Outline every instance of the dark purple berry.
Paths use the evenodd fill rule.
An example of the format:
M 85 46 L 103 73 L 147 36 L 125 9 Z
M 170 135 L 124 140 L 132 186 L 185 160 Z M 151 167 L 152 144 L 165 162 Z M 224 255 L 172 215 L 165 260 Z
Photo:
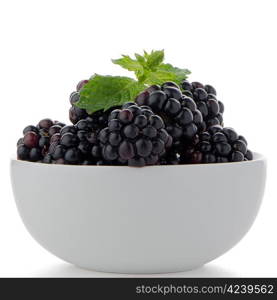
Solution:
M 157 129 L 158 130 L 164 128 L 164 123 L 162 119 L 157 115 L 152 115 L 151 117 L 150 115 L 149 122 L 150 120 L 150 125 Z
M 203 155 L 202 152 L 198 151 L 196 151 L 192 153 L 191 159 L 190 163 L 196 164 L 194 163 L 198 164 L 202 162 Z
M 128 166 L 135 167 L 144 167 L 146 164 L 145 159 L 144 159 L 141 157 L 136 157 L 138 158 L 133 158 L 129 160 L 128 161 Z
M 162 90 L 163 89 L 166 87 L 174 87 L 178 89 L 179 89 L 179 87 L 175 82 L 170 81 L 163 83 L 161 86 Z
M 62 128 L 62 127 L 58 125 L 54 125 L 50 127 L 49 130 L 49 135 L 51 136 L 55 134 L 60 132 Z
M 62 145 L 57 145 L 55 148 L 54 152 L 52 154 L 52 158 L 55 160 L 59 159 L 64 157 L 64 154 L 66 150 Z
M 24 145 L 30 148 L 33 148 L 38 146 L 39 138 L 38 134 L 34 132 L 30 131 L 25 134 L 23 139 Z
M 142 139 L 137 140 L 135 146 L 136 144 L 136 149 L 139 156 L 144 157 L 146 157 L 150 155 L 152 151 L 153 147 L 152 143 L 149 140 L 141 138 Z
M 161 87 L 158 85 L 152 85 L 145 90 L 150 93 L 151 93 L 155 91 L 161 90 Z
M 30 151 L 29 156 L 29 160 L 35 162 L 41 160 L 43 158 L 42 153 L 40 148 L 32 148 Z
M 127 109 L 122 109 L 124 110 L 121 110 L 118 116 L 119 121 L 123 123 L 123 124 L 127 124 L 131 122 L 132 121 L 134 117 L 132 112 L 131 111 Z
M 174 116 L 175 115 L 176 115 L 180 112 L 181 108 L 181 104 L 180 101 L 177 100 L 173 98 L 169 98 L 166 103 L 164 109 L 165 112 Z
M 64 159 L 70 163 L 77 164 L 80 160 L 80 151 L 78 149 L 74 148 L 71 148 L 69 149 L 65 152 Z
M 39 147 L 41 148 L 48 147 L 50 143 L 50 138 L 46 136 L 41 136 L 39 140 Z
M 221 132 L 217 132 L 213 135 L 212 140 L 215 144 L 216 143 L 224 142 L 228 142 L 227 137 Z
M 181 99 L 182 95 L 182 93 L 178 87 L 167 86 L 163 88 L 163 92 L 167 95 L 168 98 L 173 98 L 178 100 Z M 152 106 L 149 103 L 150 107 Z M 151 98 L 151 95 L 150 96 Z
M 105 128 L 101 130 L 99 134 L 99 138 L 100 142 L 104 144 L 107 143 L 109 136 L 109 128 Z
M 194 90 L 195 89 L 200 88 L 204 89 L 204 85 L 202 83 L 198 82 L 194 81 L 196 82 L 192 82 L 191 84 Z
M 150 93 L 148 91 L 144 91 L 142 92 L 136 97 L 135 101 L 138 105 L 142 106 L 143 105 L 147 105 L 147 103 L 149 96 Z
M 193 89 L 192 85 L 186 80 L 184 80 L 181 84 L 181 85 L 183 89 L 188 91 L 192 91 Z
M 57 133 L 53 135 L 50 139 L 50 144 L 55 143 L 60 141 L 61 135 L 60 133 Z
M 83 87 L 83 86 L 89 82 L 89 80 L 82 80 L 77 84 L 76 89 L 78 91 L 80 91 Z
M 36 127 L 32 125 L 28 125 L 30 126 L 25 127 L 23 131 L 23 135 L 24 135 L 28 132 L 30 131 L 34 132 L 38 134 L 39 133 L 39 129 Z
M 232 149 L 231 145 L 226 142 L 219 142 L 221 143 L 217 143 L 215 146 L 216 151 L 218 155 L 223 156 L 228 156 Z
M 108 124 L 108 127 L 110 131 L 119 131 L 121 129 L 122 125 L 119 120 L 115 119 L 111 120 L 110 120 Z
M 111 132 L 109 135 L 109 143 L 113 146 L 118 146 L 122 140 L 121 134 L 118 132 Z
M 142 129 L 143 128 L 147 125 L 148 121 L 146 116 L 144 115 L 139 115 L 135 118 L 134 122 L 134 126 L 135 124 L 138 128 Z
M 207 101 L 208 95 L 206 91 L 202 88 L 196 88 L 194 91 L 193 96 L 199 101 Z
M 238 135 L 237 134 L 234 130 L 234 129 L 228 127 L 224 127 L 226 128 L 223 128 L 223 131 L 224 133 L 227 137 L 230 142 L 233 142 L 237 140 L 238 139 Z
M 78 140 L 77 136 L 72 133 L 68 132 L 69 133 L 66 133 L 62 135 L 60 140 L 60 144 L 68 148 L 71 147 L 77 146 L 78 142 Z
M 94 145 L 91 150 L 91 155 L 95 158 L 100 158 L 101 156 L 101 147 L 98 145 Z
M 244 156 L 241 152 L 237 151 L 233 151 L 235 152 L 232 152 L 230 156 L 230 160 L 233 162 L 239 162 L 244 160 Z
M 77 132 L 77 131 L 76 127 L 71 125 L 66 125 L 68 126 L 63 127 L 60 132 L 61 135 L 64 135 L 66 133 L 71 133 L 76 134 Z
M 30 149 L 24 145 L 19 145 L 17 149 L 17 158 L 20 160 L 27 160 L 29 159 Z
M 253 153 L 249 150 L 248 149 L 245 156 L 247 159 L 248 160 L 253 160 Z
M 155 91 L 150 94 L 147 104 L 155 111 L 163 110 L 162 109 L 165 103 L 166 99 L 166 94 L 162 91 Z
M 38 124 L 38 126 L 41 130 L 41 128 L 48 129 L 52 126 L 53 126 L 53 121 L 50 119 L 45 119 L 41 120 Z
M 83 155 L 88 155 L 90 154 L 92 149 L 92 145 L 87 141 L 81 141 L 78 146 L 78 148 Z
M 20 138 L 17 143 L 17 146 L 25 144 L 24 143 L 23 138 Z
M 133 144 L 127 141 L 123 141 L 120 145 L 118 151 L 119 155 L 122 159 L 127 160 L 131 159 L 135 156 L 135 152 L 134 149 Z
M 117 159 L 118 157 L 117 149 L 114 147 L 110 145 L 106 145 L 105 147 L 104 145 L 103 152 L 103 156 L 105 160 L 112 161 Z
M 133 139 L 137 137 L 139 133 L 139 131 L 138 127 L 133 124 L 132 124 L 125 126 L 123 130 L 123 132 L 126 138 L 128 138 Z
M 215 100 L 211 99 L 207 101 L 207 107 L 210 115 L 213 116 L 217 116 L 219 114 L 220 110 L 220 108 L 218 102 Z
M 74 103 L 78 102 L 80 97 L 80 94 L 79 93 L 74 91 L 75 92 L 71 93 L 70 97 L 70 101 L 71 105 L 74 105 Z
M 206 153 L 208 154 L 204 154 L 202 160 L 203 163 L 215 163 L 216 161 L 216 157 L 215 155 L 211 153 Z
M 232 146 L 234 150 L 241 152 L 244 156 L 247 152 L 247 146 L 244 141 L 238 140 L 234 142 Z
M 205 87 L 204 87 L 207 93 L 210 94 L 216 95 L 217 94 L 215 88 L 213 86 L 209 85 L 205 85 Z
M 80 120 L 83 119 L 85 119 L 88 115 L 86 111 L 86 110 L 78 108 L 79 107 L 73 106 L 72 106 L 69 111 L 69 118 L 72 123 L 75 124 Z

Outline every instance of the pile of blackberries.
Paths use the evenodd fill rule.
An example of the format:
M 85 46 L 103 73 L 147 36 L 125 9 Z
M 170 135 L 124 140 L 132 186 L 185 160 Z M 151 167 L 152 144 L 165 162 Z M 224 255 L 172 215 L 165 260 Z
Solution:
M 83 80 L 77 86 L 76 90 L 70 96 L 71 107 L 69 113 L 70 125 L 48 119 L 41 120 L 37 126 L 29 125 L 23 131 L 24 138 L 20 138 L 17 144 L 17 158 L 23 160 L 45 163 L 83 165 L 126 165 L 136 167 L 151 165 L 169 165 L 203 163 L 221 163 L 245 161 L 253 159 L 253 154 L 247 147 L 247 142 L 245 138 L 237 134 L 233 128 L 223 127 L 223 117 L 224 107 L 221 101 L 217 101 L 216 90 L 210 85 L 204 85 L 198 82 L 183 81 L 180 88 L 175 82 L 166 82 L 160 86 L 156 85 L 151 86 L 137 96 L 134 102 L 129 102 L 121 106 L 112 107 L 105 111 L 101 110 L 90 114 L 74 105 L 79 100 L 81 88 L 89 81 Z

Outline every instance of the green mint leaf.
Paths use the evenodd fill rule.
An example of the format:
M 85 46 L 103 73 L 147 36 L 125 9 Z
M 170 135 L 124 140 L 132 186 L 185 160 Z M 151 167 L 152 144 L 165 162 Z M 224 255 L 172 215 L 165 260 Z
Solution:
M 155 84 L 161 84 L 167 81 L 172 81 L 180 85 L 182 81 L 183 80 L 187 78 L 187 77 L 190 73 L 190 71 L 186 69 L 182 69 L 175 67 L 174 67 L 170 64 L 162 64 L 153 72 L 149 72 L 146 77 L 144 81 L 145 83 L 150 85 Z
M 135 53 L 135 56 L 137 60 L 142 67 L 146 67 L 146 58 L 143 56 L 139 54 Z
M 152 52 L 149 54 L 145 52 L 147 63 L 147 68 L 152 71 L 155 71 L 163 61 L 164 59 L 164 50 L 153 51 L 152 49 Z
M 127 70 L 135 72 L 135 74 L 139 82 L 143 82 L 147 77 L 149 72 L 154 72 L 159 66 L 163 61 L 164 57 L 164 50 L 151 51 L 151 53 L 147 53 L 144 49 L 144 54 L 142 55 L 135 53 L 135 59 L 133 59 L 129 56 L 125 55 L 122 55 L 122 58 L 112 60 L 113 62 L 114 63 L 119 65 Z
M 75 105 L 80 108 L 85 109 L 91 113 L 102 109 L 106 110 L 113 106 L 121 105 L 129 101 L 134 101 L 134 99 L 139 93 L 145 89 L 145 85 L 138 82 L 131 78 L 126 77 L 114 76 L 104 76 L 95 74 L 84 87 L 80 90 L 80 99 Z
M 141 64 L 136 60 L 131 58 L 130 56 L 126 55 L 122 55 L 122 58 L 117 59 L 113 59 L 112 62 L 115 64 L 117 64 L 126 69 L 130 71 L 135 71 L 142 70 L 143 68 Z

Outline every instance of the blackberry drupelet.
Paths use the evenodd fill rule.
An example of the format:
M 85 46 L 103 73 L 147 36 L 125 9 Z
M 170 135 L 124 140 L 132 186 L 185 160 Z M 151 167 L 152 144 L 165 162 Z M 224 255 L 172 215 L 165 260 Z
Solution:
M 197 108 L 196 104 L 192 98 L 183 95 L 178 85 L 173 82 L 166 82 L 160 86 L 157 85 L 151 86 L 137 96 L 136 103 L 142 107 L 147 105 L 164 120 L 166 131 L 172 136 L 174 148 L 178 146 L 191 139 L 201 130 L 203 121 L 202 114 Z
M 182 83 L 183 94 L 191 98 L 196 102 L 197 108 L 201 111 L 203 118 L 204 122 L 202 124 L 203 130 L 205 130 L 211 126 L 216 125 L 223 125 L 223 118 L 224 106 L 222 102 L 217 100 L 216 91 L 214 87 L 210 85 L 204 85 L 199 82 L 193 82 L 191 83 L 185 79 Z
M 64 125 L 63 123 L 56 121 L 54 122 L 50 119 L 44 119 L 39 122 L 37 126 L 31 125 L 27 126 L 23 131 L 23 138 L 19 139 L 17 146 L 17 155 L 18 159 L 23 160 L 32 161 L 34 162 L 43 160 L 48 151 L 51 141 L 53 137 L 58 135 Z
M 184 147 L 181 153 L 181 163 L 211 163 L 234 162 L 245 161 L 253 159 L 253 155 L 251 151 L 247 147 L 247 142 L 245 138 L 237 134 L 234 129 L 227 127 L 224 128 L 219 125 L 212 125 L 208 130 L 197 135 L 191 142 L 187 147 Z
M 159 164 L 162 165 L 176 165 L 180 164 L 180 158 L 179 154 L 174 151 L 169 151 L 160 159 Z
M 126 165 L 138 167 L 142 167 L 146 165 L 153 165 L 158 164 L 161 157 L 166 154 L 166 150 L 171 146 L 172 139 L 166 130 L 162 118 L 154 113 L 149 107 L 145 106 L 140 107 L 134 103 L 127 103 L 120 108 L 112 111 L 109 117 L 108 126 L 100 131 L 98 138 L 101 144 L 101 148 L 102 156 L 104 161 L 103 164 Z

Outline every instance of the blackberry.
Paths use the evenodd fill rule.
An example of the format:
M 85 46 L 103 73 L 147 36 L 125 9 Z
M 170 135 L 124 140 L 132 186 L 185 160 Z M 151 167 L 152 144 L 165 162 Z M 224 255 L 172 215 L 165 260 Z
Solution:
M 120 109 L 113 110 L 110 115 L 109 119 L 108 126 L 100 131 L 98 138 L 101 145 L 101 152 L 103 159 L 107 164 L 126 165 L 138 167 L 157 164 L 162 156 L 166 154 L 166 150 L 171 146 L 171 138 L 165 129 L 164 123 L 161 117 L 157 115 L 147 106 L 140 107 L 134 103 L 127 103 Z
M 24 128 L 23 133 L 23 138 L 20 138 L 17 144 L 17 155 L 19 160 L 39 161 L 43 160 L 47 153 L 52 140 L 58 141 L 56 137 L 60 132 L 64 125 L 63 123 L 56 121 L 54 122 L 50 119 L 44 119 L 39 122 L 37 126 L 30 125 Z
M 252 152 L 247 148 L 247 143 L 244 137 L 240 136 L 236 133 L 234 129 L 227 127 L 224 128 L 219 125 L 213 125 L 206 131 L 199 134 L 192 140 L 190 144 L 185 147 L 181 153 L 181 163 L 211 163 L 234 162 L 252 160 L 253 156 Z
M 183 94 L 188 97 L 192 98 L 196 102 L 197 108 L 201 111 L 203 118 L 202 128 L 205 130 L 211 126 L 215 125 L 219 125 L 223 126 L 223 118 L 224 106 L 222 102 L 217 99 L 217 95 L 216 91 L 214 87 L 210 85 L 204 85 L 199 82 L 193 82 L 191 83 L 186 80 L 184 80 L 181 85 L 183 90 Z
M 143 108 L 145 104 L 148 106 L 164 120 L 166 130 L 172 137 L 174 146 L 178 146 L 185 141 L 193 138 L 201 128 L 203 121 L 202 114 L 197 108 L 196 104 L 192 98 L 183 95 L 178 85 L 173 82 L 166 82 L 160 86 L 156 85 L 150 87 L 137 96 L 136 103 Z
M 89 118 L 79 120 L 76 125 L 68 125 L 62 128 L 60 132 L 53 135 L 50 140 L 50 144 L 48 152 L 48 158 L 42 162 L 48 163 L 67 164 L 74 164 L 95 165 L 100 158 L 102 159 L 101 155 L 98 154 L 102 152 L 97 148 L 100 148 L 99 143 L 97 140 L 97 130 L 94 129 L 94 125 Z

